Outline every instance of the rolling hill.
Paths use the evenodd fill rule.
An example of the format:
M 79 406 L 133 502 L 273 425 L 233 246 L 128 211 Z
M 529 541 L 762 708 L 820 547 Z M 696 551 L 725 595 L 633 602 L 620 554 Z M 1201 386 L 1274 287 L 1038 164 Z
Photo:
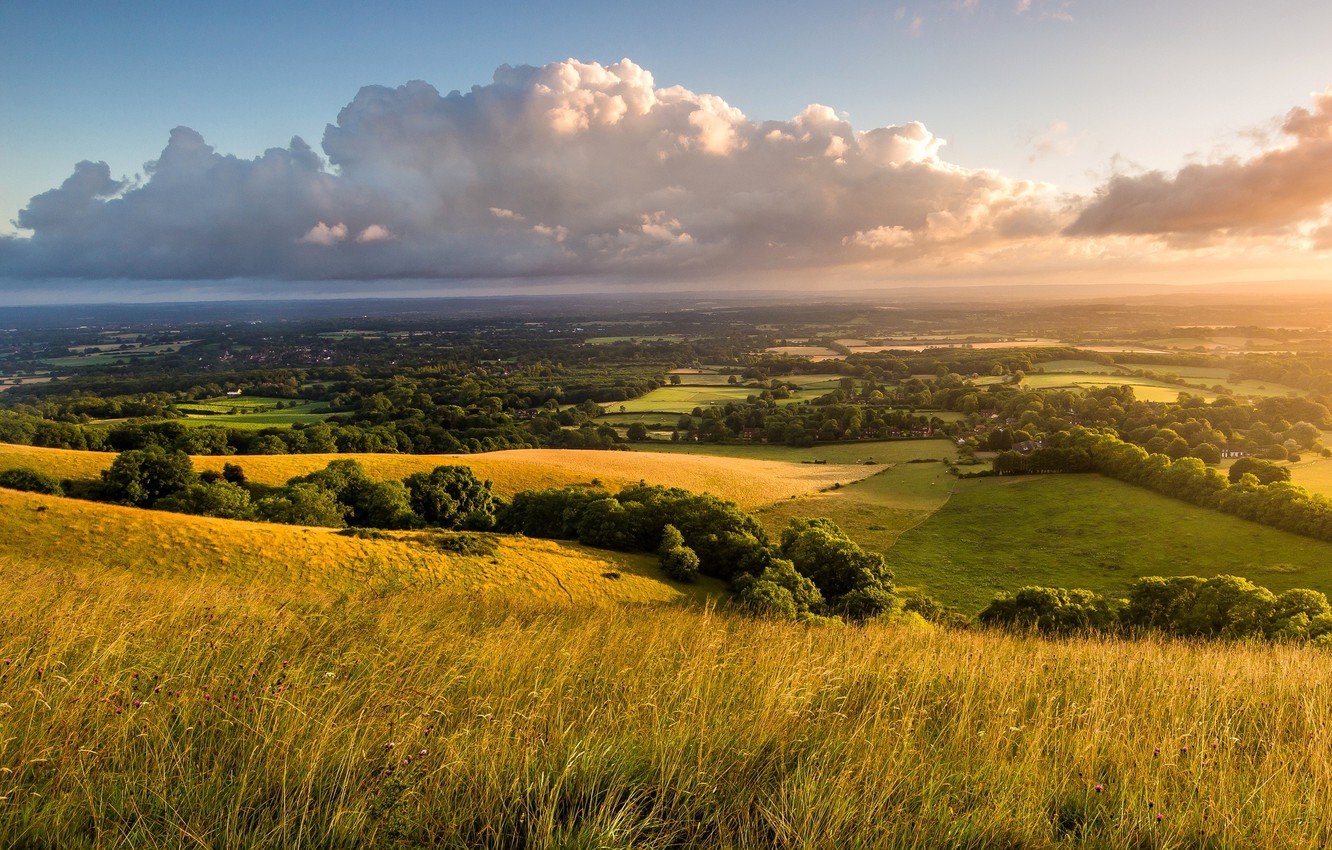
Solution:
M 701 602 L 724 591 L 719 583 L 680 585 L 664 580 L 655 557 L 598 550 L 572 543 L 507 536 L 424 532 L 378 533 L 371 537 L 352 536 L 329 529 L 226 520 L 123 507 L 0 489 L 0 556 L 29 568 L 125 571 L 144 578 L 191 579 L 312 591 L 325 595 L 387 592 L 402 589 L 433 590 L 445 595 L 488 597 L 563 604 Z

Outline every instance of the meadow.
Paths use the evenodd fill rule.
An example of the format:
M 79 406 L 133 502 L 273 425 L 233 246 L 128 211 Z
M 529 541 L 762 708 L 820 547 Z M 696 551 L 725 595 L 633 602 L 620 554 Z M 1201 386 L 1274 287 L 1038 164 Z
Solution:
M 900 584 L 917 587 L 967 611 L 976 612 L 998 593 L 1032 585 L 1085 588 L 1100 591 L 1122 590 L 1141 575 L 1241 575 L 1276 592 L 1294 588 L 1310 588 L 1332 594 L 1332 545 L 1201 508 L 1092 473 L 959 480 L 946 503 L 921 523 L 900 535 L 885 554 Z M 828 515 L 841 523 L 839 512 L 830 509 Z
M 887 626 L 814 628 L 675 606 L 577 608 L 440 598 L 430 592 L 365 594 L 335 599 L 202 577 L 182 580 L 74 565 L 41 569 L 8 557 L 0 562 L 0 679 L 5 771 L 0 780 L 0 831 L 14 847 L 350 847 L 815 848 L 1310 848 L 1332 843 L 1331 672 L 1324 652 L 1294 647 L 1083 639 L 1062 641 Z

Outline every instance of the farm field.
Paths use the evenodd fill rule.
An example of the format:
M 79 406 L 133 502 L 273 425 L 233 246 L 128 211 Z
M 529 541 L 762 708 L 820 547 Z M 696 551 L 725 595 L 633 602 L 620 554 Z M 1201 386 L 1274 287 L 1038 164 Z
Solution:
M 573 543 L 499 535 L 459 535 L 424 532 L 381 533 L 379 540 L 350 536 L 331 529 L 216 519 L 24 493 L 0 488 L 0 557 L 25 568 L 68 569 L 77 575 L 89 570 L 122 570 L 143 578 L 196 579 L 328 594 L 360 594 L 412 588 L 476 597 L 491 596 L 552 604 L 701 601 L 724 592 L 724 585 L 709 579 L 693 586 L 666 582 L 654 556 L 592 549 Z M 477 555 L 441 551 L 434 540 L 466 536 L 480 542 Z
M 1216 399 L 1216 393 L 1191 387 L 1187 387 L 1156 380 L 1129 376 L 1109 375 L 1104 378 L 1098 378 L 1093 375 L 1079 373 L 1074 374 L 1047 373 L 1030 374 L 1024 377 L 1023 384 L 1035 389 L 1051 389 L 1064 388 L 1085 390 L 1106 387 L 1132 386 L 1137 400 L 1153 402 L 1174 402 L 1182 391 L 1205 398 L 1209 401 Z
M 1000 590 L 1012 591 L 1029 584 L 1108 591 L 1124 589 L 1138 576 L 1239 574 L 1276 592 L 1301 586 L 1332 593 L 1332 545 L 1188 504 L 1095 474 L 960 479 L 947 503 L 921 524 L 901 535 L 886 555 L 901 584 L 917 587 L 967 611 L 978 611 Z
M 844 356 L 829 348 L 811 345 L 789 345 L 787 346 L 776 346 L 765 349 L 769 353 L 785 355 L 795 357 L 804 357 L 816 362 L 821 361 L 842 359 Z
M 806 448 L 798 448 L 777 444 L 759 443 L 731 444 L 676 442 L 656 440 L 650 442 L 629 444 L 634 452 L 738 458 L 797 463 L 810 460 L 821 460 L 831 464 L 863 464 L 870 459 L 880 464 L 890 464 L 925 458 L 941 459 L 956 457 L 956 448 L 949 440 L 941 439 L 917 440 L 863 441 L 825 444 Z M 866 474 L 873 474 L 876 470 L 871 466 Z
M 478 477 L 493 480 L 495 491 L 506 497 L 523 490 L 588 483 L 596 478 L 612 489 L 641 481 L 722 495 L 748 509 L 865 477 L 873 473 L 874 467 L 840 464 L 812 465 L 760 459 L 725 459 L 632 452 L 605 452 L 553 449 L 525 449 L 466 455 L 342 454 L 220 456 L 194 457 L 195 469 L 220 471 L 226 462 L 240 463 L 248 479 L 258 484 L 279 485 L 291 478 L 320 469 L 335 459 L 357 459 L 373 478 L 398 478 L 446 464 L 460 464 L 472 468 Z M 95 478 L 114 461 L 114 453 L 72 451 L 0 444 L 0 469 L 29 466 L 62 478 Z
M 657 413 L 688 414 L 698 407 L 724 405 L 729 402 L 742 402 L 751 396 L 758 396 L 764 388 L 729 383 L 730 375 L 714 374 L 684 374 L 682 384 L 663 386 L 638 398 L 607 405 L 606 421 L 629 421 L 618 418 L 627 413 Z M 804 375 L 779 378 L 783 382 L 800 386 L 799 396 L 776 401 L 780 406 L 811 399 L 838 387 L 841 375 Z
M 644 412 L 687 414 L 699 407 L 720 406 L 730 402 L 742 402 L 751 396 L 758 396 L 763 389 L 738 385 L 718 385 L 712 386 L 681 385 L 660 387 L 638 398 L 607 405 L 610 414 Z M 798 403 L 803 398 L 792 398 L 777 401 L 779 405 Z M 806 397 L 813 398 L 815 394 L 811 393 Z
M 190 426 L 217 426 L 257 430 L 270 427 L 280 427 L 298 423 L 309 424 L 324 421 L 330 414 L 315 413 L 315 409 L 326 408 L 326 404 L 319 402 L 297 402 L 292 400 L 253 396 L 222 397 L 185 403 L 177 406 L 178 410 L 186 414 L 181 423 Z M 285 405 L 281 410 L 275 406 L 279 403 Z
M 1310 492 L 1332 497 L 1332 459 L 1306 455 L 1300 462 L 1289 464 L 1293 484 L 1303 487 Z M 1325 435 L 1324 442 L 1329 439 Z
M 1122 374 L 1128 367 L 1116 365 L 1108 365 L 1088 360 L 1051 360 L 1034 363 L 1032 372 L 1037 374 L 1041 371 L 1052 373 Z

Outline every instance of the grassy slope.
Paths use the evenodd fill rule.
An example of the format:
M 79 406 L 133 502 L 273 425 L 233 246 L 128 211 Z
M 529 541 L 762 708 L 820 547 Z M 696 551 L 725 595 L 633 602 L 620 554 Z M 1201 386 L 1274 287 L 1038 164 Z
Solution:
M 550 603 L 580 603 L 701 601 L 722 591 L 720 584 L 680 585 L 665 581 L 653 556 L 607 552 L 570 543 L 497 535 L 494 554 L 471 556 L 444 553 L 429 545 L 430 534 L 400 532 L 385 540 L 354 539 L 327 529 L 222 520 L 77 501 L 0 489 L 0 555 L 36 567 L 89 567 L 127 571 L 143 577 L 209 579 L 213 581 L 337 594 L 401 588 L 430 589 L 446 594 L 486 595 Z
M 1299 648 L 1014 638 L 982 633 L 923 633 L 889 627 L 817 629 L 672 608 L 554 610 L 494 604 L 449 605 L 429 594 L 398 594 L 325 605 L 300 594 L 145 577 L 26 570 L 0 563 L 3 748 L 0 831 L 14 845 L 81 847 L 515 847 L 694 848 L 849 847 L 900 848 L 1318 848 L 1332 844 L 1331 671 L 1324 652 Z
M 461 464 L 471 467 L 479 477 L 492 480 L 497 492 L 507 496 L 522 490 L 589 482 L 596 477 L 610 488 L 640 481 L 720 494 L 750 508 L 863 478 L 874 471 L 873 467 L 834 464 L 815 465 L 751 459 L 724 459 L 621 452 L 533 449 L 469 455 L 402 455 L 366 454 L 194 457 L 195 469 L 221 469 L 225 462 L 240 463 L 250 481 L 273 486 L 326 466 L 331 460 L 350 458 L 360 461 L 370 475 L 381 478 L 398 478 L 443 464 Z M 0 444 L 0 469 L 21 466 L 35 467 L 62 478 L 95 478 L 116 457 L 113 453 L 85 452 Z
M 829 516 L 859 544 L 872 551 L 887 552 L 904 532 L 924 521 L 947 502 L 957 480 L 947 473 L 941 463 L 900 463 L 859 482 L 837 489 L 776 503 L 756 512 L 774 540 L 791 519 L 812 516 Z
M 887 556 L 900 582 L 920 587 L 946 601 L 974 611 L 989 601 L 996 592 L 1034 584 L 1109 590 L 1123 589 L 1138 575 L 1238 574 L 1276 591 L 1304 586 L 1332 594 L 1332 545 L 1194 506 L 1094 474 L 959 480 L 951 500 L 919 526 L 901 536 Z

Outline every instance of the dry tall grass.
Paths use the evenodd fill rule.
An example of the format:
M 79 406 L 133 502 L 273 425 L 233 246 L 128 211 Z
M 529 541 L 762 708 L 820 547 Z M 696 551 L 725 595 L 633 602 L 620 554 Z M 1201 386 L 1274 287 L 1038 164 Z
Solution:
M 501 535 L 486 536 L 494 551 L 465 554 L 441 551 L 435 542 L 440 535 L 430 532 L 398 532 L 367 539 L 345 536 L 330 529 L 235 521 L 137 509 L 0 489 L 0 555 L 21 558 L 33 565 L 91 564 L 128 570 L 145 577 L 205 577 L 269 587 L 339 594 L 398 588 L 427 589 L 470 596 L 490 595 L 557 604 L 702 601 L 725 590 L 714 580 L 685 586 L 665 580 L 655 556 L 604 551 L 566 542 Z
M 507 496 L 523 490 L 588 483 L 596 478 L 612 489 L 641 481 L 711 493 L 733 500 L 748 509 L 867 477 L 877 470 L 873 467 L 848 464 L 813 465 L 778 461 L 628 452 L 528 449 L 465 455 L 340 454 L 207 457 L 194 457 L 195 469 L 220 471 L 225 463 L 240 463 L 250 481 L 277 486 L 293 477 L 321 469 L 334 459 L 356 459 L 373 478 L 397 479 L 447 463 L 470 466 L 480 478 L 493 480 L 496 491 Z M 0 469 L 28 466 L 61 478 L 95 478 L 114 461 L 115 454 L 0 444 Z
M 680 608 L 563 608 L 443 601 L 429 591 L 328 602 L 301 593 L 106 571 L 30 567 L 13 559 L 0 563 L 0 837 L 10 846 L 803 848 L 852 847 L 913 848 L 1316 848 L 1332 844 L 1332 668 L 1326 655 L 1308 649 L 1080 640 L 1057 643 L 984 634 L 926 633 L 886 627 L 816 629 Z

